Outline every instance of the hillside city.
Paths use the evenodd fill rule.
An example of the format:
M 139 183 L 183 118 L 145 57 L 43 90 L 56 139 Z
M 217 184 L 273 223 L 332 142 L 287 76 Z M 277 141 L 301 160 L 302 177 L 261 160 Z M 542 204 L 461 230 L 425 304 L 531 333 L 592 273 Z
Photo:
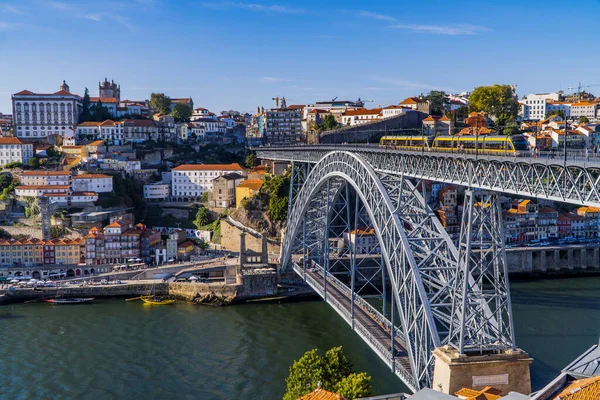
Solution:
M 285 97 L 272 99 L 274 108 L 257 107 L 255 114 L 233 110 L 217 112 L 196 106 L 192 98 L 171 98 L 162 93 L 152 93 L 151 99 L 121 99 L 121 85 L 104 78 L 93 97 L 86 87 L 83 97 L 73 92 L 64 80 L 55 93 L 35 93 L 26 89 L 12 95 L 12 113 L 0 114 L 1 215 L 0 266 L 11 267 L 58 264 L 68 276 L 92 275 L 133 260 L 151 265 L 198 260 L 210 249 L 238 251 L 240 228 L 277 242 L 287 213 L 289 166 L 281 162 L 259 162 L 249 149 L 258 147 L 313 143 L 336 132 L 363 130 L 380 132 L 379 137 L 396 134 L 430 137 L 481 135 L 485 136 L 523 134 L 532 155 L 566 148 L 585 152 L 587 157 L 595 157 L 600 150 L 600 100 L 583 89 L 568 95 L 561 91 L 517 97 L 514 86 L 498 85 L 456 94 L 433 91 L 400 100 L 397 104 L 368 108 L 365 100 L 348 101 L 335 99 L 307 104 L 287 104 Z M 600 227 L 600 210 L 593 207 L 572 207 L 548 201 L 507 197 L 503 199 L 505 236 L 508 247 L 583 244 L 597 241 Z M 452 239 L 458 240 L 465 188 L 429 181 L 423 187 L 428 201 Z M 347 233 L 341 247 L 357 242 L 363 253 L 379 252 L 375 232 L 365 225 L 361 231 Z M 485 103 L 477 92 L 487 88 L 496 98 Z M 400 126 L 392 124 L 412 115 L 416 117 Z M 10 269 L 0 271 L 0 276 L 10 276 Z

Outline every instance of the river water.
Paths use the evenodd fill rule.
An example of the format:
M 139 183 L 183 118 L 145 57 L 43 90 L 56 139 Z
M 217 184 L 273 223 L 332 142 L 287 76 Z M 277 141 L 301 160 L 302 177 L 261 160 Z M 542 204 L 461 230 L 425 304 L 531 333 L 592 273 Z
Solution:
M 108 300 L 80 306 L 55 306 L 43 304 L 24 304 L 0 307 L 0 399 L 281 399 L 289 366 L 307 350 L 314 348 L 323 350 L 340 345 L 359 371 L 367 371 L 371 376 L 377 394 L 405 391 L 402 384 L 328 305 L 320 301 L 280 304 L 251 304 L 217 308 L 180 303 L 174 306 L 152 307 L 121 300 Z M 513 304 L 518 345 L 535 358 L 532 370 L 533 387 L 539 388 L 555 376 L 565 365 L 598 340 L 600 332 L 600 277 L 512 282 Z

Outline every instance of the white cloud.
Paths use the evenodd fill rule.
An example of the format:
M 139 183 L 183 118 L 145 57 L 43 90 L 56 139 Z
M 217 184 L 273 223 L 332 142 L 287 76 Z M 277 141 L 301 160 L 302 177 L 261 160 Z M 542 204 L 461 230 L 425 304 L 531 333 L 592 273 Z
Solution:
M 288 78 L 277 77 L 273 77 L 267 76 L 266 77 L 262 77 L 261 79 L 266 82 L 289 82 L 292 80 Z
M 249 10 L 263 12 L 280 13 L 297 14 L 304 13 L 306 10 L 299 8 L 295 8 L 279 5 L 266 5 L 254 3 L 248 3 L 232 2 L 227 1 L 223 2 L 203 2 L 199 3 L 201 6 L 212 9 L 219 9 L 217 10 L 232 8 L 236 8 Z
M 383 20 L 387 21 L 396 22 L 397 20 L 396 18 L 389 16 L 377 13 L 375 13 L 367 11 L 359 11 L 356 15 L 361 16 L 359 17 L 371 18 L 379 20 Z
M 120 15 L 115 15 L 110 13 L 104 12 L 97 13 L 93 13 L 81 14 L 77 16 L 80 18 L 86 19 L 97 22 L 108 21 L 115 21 L 120 24 L 126 27 L 129 31 L 134 31 L 136 27 L 132 24 L 128 18 Z
M 429 33 L 429 34 L 446 35 L 454 36 L 459 35 L 474 35 L 480 33 L 489 31 L 490 29 L 481 26 L 466 24 L 438 25 L 429 25 L 407 24 L 399 24 L 390 26 L 393 28 L 412 31 L 412 32 Z
M 72 9 L 72 6 L 66 3 L 57 1 L 51 1 L 46 4 L 48 4 L 54 8 L 62 10 L 68 10 Z
M 23 15 L 25 13 L 24 12 L 11 5 L 5 4 L 4 5 L 0 5 L 0 12 L 7 13 L 15 14 L 19 15 Z

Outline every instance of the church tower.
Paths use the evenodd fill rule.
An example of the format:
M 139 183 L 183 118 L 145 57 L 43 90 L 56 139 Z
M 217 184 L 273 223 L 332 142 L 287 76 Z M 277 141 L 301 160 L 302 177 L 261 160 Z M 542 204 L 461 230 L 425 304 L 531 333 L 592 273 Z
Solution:
M 104 98 L 102 97 L 109 98 L 116 98 L 118 103 L 120 100 L 120 85 L 117 85 L 112 79 L 109 83 L 106 77 L 103 82 L 99 82 L 99 97 Z
M 63 90 L 67 92 L 70 92 L 69 87 L 66 83 L 64 79 L 60 87 L 60 90 Z

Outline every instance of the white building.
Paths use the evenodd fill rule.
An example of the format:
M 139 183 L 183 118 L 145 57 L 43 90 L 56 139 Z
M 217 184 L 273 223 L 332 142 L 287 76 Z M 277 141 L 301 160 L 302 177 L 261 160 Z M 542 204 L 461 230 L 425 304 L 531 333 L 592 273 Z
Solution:
M 414 111 L 414 109 L 409 107 L 398 106 L 394 105 L 391 105 L 384 108 L 383 109 L 381 113 L 383 118 L 388 118 L 403 114 L 409 112 Z
M 110 145 L 120 145 L 124 143 L 124 125 L 126 121 L 121 121 L 115 122 L 111 120 L 107 120 L 102 122 L 86 122 L 82 123 L 77 126 L 77 137 L 80 138 L 87 136 L 93 135 L 93 139 L 104 140 L 108 141 Z
M 562 101 L 548 101 L 547 104 L 547 113 L 551 115 L 556 113 L 561 110 L 565 117 L 569 117 L 571 114 L 571 103 Z
M 75 192 L 86 192 L 109 193 L 113 191 L 113 177 L 109 175 L 99 174 L 80 174 L 72 176 L 72 190 Z
M 528 120 L 543 120 L 546 116 L 548 110 L 547 106 L 548 102 L 555 102 L 559 101 L 560 97 L 559 93 L 543 93 L 541 94 L 529 94 L 525 99 L 521 100 L 522 105 L 522 109 L 523 119 Z
M 216 116 L 208 110 L 204 108 L 197 108 L 192 111 L 191 121 L 195 121 L 197 119 L 210 119 L 215 120 Z
M 115 97 L 90 97 L 90 107 L 93 107 L 97 105 L 100 100 L 102 106 L 106 108 L 111 115 L 116 118 L 119 115 L 117 110 L 119 103 L 118 99 Z
M 195 119 L 194 122 L 196 126 L 200 126 L 203 129 L 204 133 L 225 133 L 227 129 L 227 123 L 224 121 L 209 119 Z
M 34 157 L 33 144 L 21 140 L 15 137 L 0 137 L 0 165 L 4 165 L 10 162 L 19 162 L 26 164 L 29 160 L 29 159 Z
M 579 101 L 579 102 L 571 104 L 571 116 L 575 118 L 587 117 L 588 118 L 596 118 L 597 103 L 588 101 Z
M 37 139 L 42 139 L 51 135 L 74 136 L 82 105 L 81 99 L 78 95 L 70 93 L 68 85 L 63 81 L 59 91 L 51 94 L 34 93 L 28 90 L 24 90 L 12 95 L 12 102 L 14 119 L 15 135 L 20 138 Z
M 347 247 L 349 248 L 352 246 L 356 245 L 356 254 L 380 254 L 380 249 L 379 242 L 376 234 L 373 227 L 369 229 L 361 229 L 353 230 L 349 232 L 344 232 L 344 240 Z
M 73 204 L 94 203 L 98 200 L 98 194 L 95 192 L 71 192 L 67 193 L 46 193 L 42 196 L 48 198 L 51 204 L 56 204 L 70 206 Z
M 27 186 L 70 186 L 71 182 L 71 175 L 70 171 L 24 171 L 20 178 L 20 184 Z
M 15 188 L 15 193 L 17 197 L 41 197 L 47 193 L 68 193 L 71 187 L 62 185 L 48 186 L 36 186 L 20 185 Z
M 172 196 L 180 198 L 197 198 L 201 197 L 203 193 L 212 191 L 213 187 L 213 180 L 218 177 L 233 172 L 243 173 L 243 169 L 238 163 L 231 164 L 212 164 L 182 165 L 172 169 Z
M 366 109 L 362 109 L 350 110 L 343 113 L 342 116 L 342 124 L 344 125 L 351 126 L 358 125 L 374 121 L 383 118 L 382 112 L 381 108 L 370 109 Z
M 171 185 L 167 183 L 157 182 L 155 183 L 145 184 L 143 188 L 143 193 L 144 199 L 151 200 L 163 200 L 169 197 L 171 192 Z

